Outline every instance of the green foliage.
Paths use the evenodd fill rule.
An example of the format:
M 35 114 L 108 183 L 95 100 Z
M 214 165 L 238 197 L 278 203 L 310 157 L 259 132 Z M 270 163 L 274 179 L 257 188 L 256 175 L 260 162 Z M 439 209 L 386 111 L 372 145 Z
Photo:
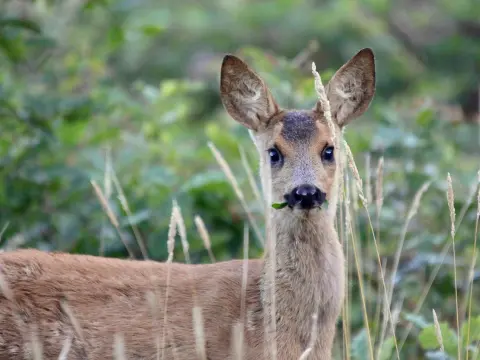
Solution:
M 277 209 L 281 209 L 287 206 L 289 204 L 286 202 L 282 202 L 284 203 L 274 203 L 272 204 L 272 208 Z
M 452 330 L 446 322 L 439 323 L 442 337 L 442 340 L 445 351 L 450 355 L 453 356 L 457 353 L 458 341 L 457 335 L 454 330 Z M 440 347 L 439 341 L 437 340 L 435 326 L 432 324 L 421 331 L 419 335 L 419 339 L 421 346 L 425 349 L 435 349 Z
M 461 330 L 461 349 L 467 349 L 472 352 L 478 351 L 475 346 L 478 341 L 480 341 L 480 316 L 470 319 L 470 325 L 467 320 L 463 324 Z M 446 353 L 450 355 L 452 358 L 456 358 L 459 339 L 458 334 L 450 326 L 447 322 L 440 322 L 439 324 L 443 345 Z M 424 327 L 419 334 L 418 338 L 419 342 L 423 349 L 428 350 L 440 348 L 439 339 L 438 341 L 436 328 L 434 324 L 429 325 Z
M 435 13 L 436 22 L 426 21 L 434 16 L 409 2 L 330 0 L 318 4 L 290 0 L 251 2 L 237 1 L 171 2 L 109 0 L 82 2 L 12 2 L 0 6 L 0 240 L 3 248 L 28 247 L 121 257 L 127 255 L 116 229 L 110 223 L 90 183 L 94 181 L 100 186 L 120 224 L 119 231 L 140 258 L 137 234 L 145 243 L 151 259 L 166 260 L 166 240 L 173 199 L 178 201 L 185 219 L 192 262 L 206 262 L 210 260 L 192 220 L 200 214 L 210 232 L 212 250 L 218 260 L 242 257 L 243 226 L 248 218 L 206 143 L 212 141 L 224 155 L 246 196 L 246 203 L 263 230 L 263 209 L 256 199 L 240 157 L 239 147 L 245 149 L 248 164 L 256 175 L 258 155 L 244 128 L 229 118 L 219 101 L 218 78 L 222 54 L 235 51 L 260 73 L 282 107 L 310 108 L 317 101 L 310 66 L 314 60 L 325 84 L 337 69 L 362 47 L 373 47 L 377 64 L 377 93 L 367 114 L 348 126 L 345 134 L 361 173 L 381 257 L 387 264 L 387 282 L 413 196 L 425 181 L 432 182 L 408 228 L 394 284 L 393 305 L 402 304 L 396 339 L 403 338 L 410 323 L 414 324 L 400 355 L 409 360 L 438 346 L 429 317 L 433 307 L 444 321 L 442 327 L 446 351 L 455 358 L 458 338 L 451 325 L 455 322 L 455 310 L 452 255 L 439 256 L 449 241 L 450 224 L 445 192 L 447 171 L 452 174 L 457 215 L 456 242 L 458 279 L 467 279 L 472 258 L 475 221 L 478 215 L 474 202 L 479 166 L 479 127 L 446 110 L 456 105 L 469 106 L 468 95 L 479 85 L 480 41 L 473 31 L 480 17 L 480 7 L 474 1 L 440 2 L 424 7 Z M 382 305 L 383 293 L 369 222 L 358 198 L 351 205 L 355 236 L 358 241 L 366 287 L 365 296 L 372 334 L 378 334 L 381 326 L 375 317 Z M 351 252 L 347 262 L 349 269 L 351 356 L 356 359 L 369 358 L 355 266 Z M 475 277 L 469 345 L 472 353 L 480 335 L 478 264 L 474 268 Z M 383 207 L 376 220 L 376 167 L 381 155 L 385 160 L 383 180 Z M 393 337 L 387 336 L 381 344 L 380 359 L 396 358 Z M 442 262 L 419 314 L 414 311 L 431 276 Z M 320 47 L 302 60 L 304 50 L 313 39 Z M 258 258 L 264 250 L 252 240 L 249 255 Z M 176 247 L 175 260 L 185 261 L 180 246 Z M 128 213 L 118 197 L 123 192 L 128 202 Z M 458 284 L 460 300 L 468 292 Z M 412 21 L 401 22 L 405 10 Z M 462 326 L 462 341 L 466 341 L 465 321 Z M 353 180 L 350 176 L 349 193 L 354 194 Z

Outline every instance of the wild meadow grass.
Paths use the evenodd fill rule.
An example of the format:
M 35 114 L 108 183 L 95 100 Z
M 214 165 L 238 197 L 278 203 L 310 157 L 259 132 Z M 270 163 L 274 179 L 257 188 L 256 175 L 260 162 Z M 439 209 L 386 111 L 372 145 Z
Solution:
M 335 359 L 354 359 L 355 334 L 351 327 L 352 304 L 354 293 L 350 284 L 357 283 L 367 347 L 364 359 L 374 360 L 402 359 L 402 349 L 414 326 L 413 321 L 407 321 L 405 328 L 398 332 L 397 325 L 402 312 L 402 299 L 394 301 L 395 288 L 394 283 L 409 226 L 421 206 L 423 196 L 428 192 L 433 181 L 426 181 L 418 189 L 413 198 L 404 221 L 391 265 L 382 260 L 381 243 L 393 239 L 380 239 L 381 220 L 384 198 L 383 185 L 385 158 L 380 158 L 375 170 L 375 184 L 371 183 L 370 157 L 367 161 L 368 167 L 365 184 L 355 162 L 355 157 L 341 132 L 337 132 L 331 118 L 330 107 L 320 76 L 313 65 L 312 70 L 316 92 L 325 112 L 327 121 L 332 132 L 332 138 L 340 152 L 337 161 L 337 181 L 338 187 L 336 217 L 336 225 L 339 239 L 344 248 L 346 275 L 344 303 L 341 314 L 341 333 L 336 334 Z M 468 351 L 462 344 L 470 344 L 471 332 L 473 293 L 474 286 L 473 274 L 477 258 L 477 246 L 480 212 L 480 170 L 477 178 L 472 184 L 469 198 L 457 217 L 454 204 L 454 180 L 450 174 L 446 174 L 447 185 L 446 200 L 450 215 L 450 241 L 446 242 L 440 256 L 441 260 L 434 268 L 411 315 L 415 316 L 419 314 L 446 255 L 452 252 L 455 295 L 455 334 L 458 338 L 455 360 L 477 359 L 479 352 L 478 341 L 474 350 Z M 271 215 L 271 176 L 268 166 L 262 166 L 260 173 L 262 191 L 256 186 L 257 182 L 249 165 L 243 149 L 239 148 L 240 158 L 252 193 L 264 211 L 265 234 L 260 229 L 259 221 L 249 207 L 238 180 L 225 158 L 211 141 L 208 145 L 214 158 L 225 175 L 246 215 L 243 244 L 243 269 L 241 295 L 241 315 L 245 314 L 246 308 L 245 302 L 250 238 L 249 234 L 252 229 L 256 240 L 274 257 L 276 249 L 275 228 Z M 174 198 L 166 244 L 168 250 L 166 287 L 163 304 L 157 304 L 156 290 L 145 295 L 151 307 L 153 321 L 158 321 L 158 308 L 162 308 L 163 330 L 156 338 L 157 359 L 164 359 L 166 345 L 174 340 L 167 327 L 169 290 L 171 285 L 171 265 L 174 260 L 175 239 L 179 237 L 186 263 L 190 263 L 189 245 L 185 223 L 180 206 Z M 107 217 L 132 259 L 134 255 L 120 228 L 119 220 L 110 205 L 111 196 L 115 193 L 129 220 L 132 215 L 128 201 L 113 169 L 113 164 L 108 159 L 105 174 L 103 188 L 92 180 L 91 185 Z M 475 200 L 477 208 L 473 247 L 466 287 L 461 299 L 457 286 L 460 282 L 458 277 L 455 236 L 466 212 Z M 201 307 L 195 305 L 192 309 L 193 325 L 198 359 L 206 360 L 204 321 Z M 365 277 L 363 265 L 367 259 L 363 258 L 367 253 L 373 255 L 380 288 L 377 293 L 371 294 L 373 286 L 366 286 L 370 280 Z M 232 353 L 235 359 L 242 359 L 244 343 L 243 337 L 245 324 L 239 322 L 233 325 Z M 217 261 L 212 250 L 210 236 L 201 216 L 197 214 L 194 219 L 195 226 L 212 263 Z M 436 309 L 431 309 L 437 350 L 446 356 L 441 315 Z M 371 240 L 368 252 L 361 248 L 358 224 L 362 211 L 367 220 Z M 278 351 L 275 341 L 276 323 L 272 321 L 264 323 L 269 337 L 267 352 L 276 360 Z M 308 359 L 316 340 L 318 314 L 314 313 L 312 317 L 310 341 L 299 360 Z M 115 335 L 112 351 L 116 359 L 127 359 L 123 334 L 119 333 Z M 275 262 L 270 266 L 268 295 L 273 306 L 269 309 L 275 314 Z M 42 359 L 42 345 L 38 340 L 37 329 L 33 328 L 28 330 L 31 335 L 32 351 L 35 359 Z M 73 325 L 77 336 L 83 339 L 82 330 L 73 312 L 67 303 L 62 303 L 62 307 Z M 135 224 L 131 223 L 131 228 L 144 259 L 148 259 L 145 242 Z M 72 340 L 70 336 L 64 342 L 59 359 L 67 359 Z M 0 287 L 4 295 L 13 300 L 9 287 L 0 271 Z M 374 307 L 370 302 L 373 297 L 379 300 Z M 197 304 L 195 290 L 192 286 L 192 296 Z M 461 328 L 466 323 L 466 334 Z M 260 163 L 267 164 L 267 158 Z M 0 238 L 5 229 L 0 230 Z M 275 319 L 274 315 L 266 318 Z

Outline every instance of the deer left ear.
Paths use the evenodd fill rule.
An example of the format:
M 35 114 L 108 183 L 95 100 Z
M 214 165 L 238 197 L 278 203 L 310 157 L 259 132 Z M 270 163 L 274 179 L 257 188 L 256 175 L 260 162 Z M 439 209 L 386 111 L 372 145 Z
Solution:
M 376 79 L 375 70 L 375 64 L 373 51 L 368 47 L 360 51 L 338 70 L 331 79 L 326 87 L 326 91 L 327 97 L 330 103 L 332 117 L 341 128 L 354 119 L 360 116 L 368 109 L 375 92 L 375 83 Z M 318 102 L 316 108 L 318 111 L 322 111 L 320 102 Z
M 242 60 L 232 55 L 228 55 L 224 57 L 221 70 L 220 89 L 222 103 L 231 117 L 249 129 L 255 131 L 257 131 L 267 124 L 269 119 L 279 111 L 279 107 L 275 101 L 265 82 Z

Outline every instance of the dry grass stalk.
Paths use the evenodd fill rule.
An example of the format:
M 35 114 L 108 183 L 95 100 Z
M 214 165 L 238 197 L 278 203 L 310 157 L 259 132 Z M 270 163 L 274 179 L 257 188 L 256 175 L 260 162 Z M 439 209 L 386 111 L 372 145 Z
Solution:
M 233 357 L 234 360 L 242 360 L 244 357 L 243 351 L 244 341 L 244 326 L 243 322 L 237 322 L 237 323 L 233 325 L 232 337 Z
M 147 291 L 146 294 L 146 300 L 148 304 L 151 311 L 152 317 L 152 323 L 154 331 L 155 333 L 158 329 L 158 320 L 157 315 L 158 303 L 158 299 L 154 291 Z M 155 343 L 157 351 L 157 360 L 161 359 L 160 358 L 160 355 L 161 339 L 159 334 L 156 334 L 155 341 Z
M 129 206 L 127 199 L 118 179 L 112 167 L 111 171 L 113 183 L 118 194 L 118 198 L 123 209 L 127 215 L 129 223 L 132 228 L 135 238 L 139 246 L 141 252 L 144 259 L 148 259 L 148 253 L 145 244 L 145 242 L 137 226 L 132 223 L 132 213 Z
M 478 185 L 477 202 L 477 218 L 480 217 L 480 172 L 479 170 L 477 174 L 478 176 Z
M 30 331 L 30 339 L 31 351 L 33 356 L 33 360 L 42 360 L 43 358 L 43 348 L 41 343 L 38 337 L 38 329 L 36 325 L 32 323 Z
M 349 166 L 354 176 L 358 191 L 358 194 L 361 200 L 367 216 L 368 221 L 372 235 L 379 269 L 381 277 L 381 281 L 383 289 L 383 296 L 385 297 L 385 301 L 388 301 L 388 293 L 385 281 L 384 273 L 380 257 L 379 248 L 368 208 L 368 201 L 363 193 L 362 186 L 362 182 L 357 168 L 350 148 L 344 139 L 344 144 L 347 156 Z M 393 324 L 390 320 L 391 329 L 393 337 L 397 358 L 400 359 L 398 347 L 395 332 L 393 326 Z M 392 317 L 391 312 L 388 306 L 388 317 L 391 321 Z
M 242 165 L 247 175 L 248 180 L 256 199 L 259 203 L 259 204 L 263 205 L 263 201 L 261 194 L 254 177 L 253 172 L 248 162 L 248 160 L 244 150 L 242 146 L 239 145 L 239 151 Z
M 104 183 L 104 187 L 105 195 L 107 199 L 110 199 L 113 192 L 112 189 L 112 177 L 113 167 L 111 157 L 111 148 L 107 146 L 105 154 L 105 162 Z
M 301 355 L 299 359 L 300 360 L 306 360 L 310 354 L 313 349 L 314 346 L 317 338 L 318 328 L 318 314 L 316 313 L 312 315 L 312 325 L 309 343 L 307 348 L 305 350 Z
M 68 354 L 70 350 L 72 343 L 73 339 L 71 335 L 69 335 L 65 340 L 62 347 L 61 351 L 58 357 L 58 360 L 67 360 L 68 358 Z
M 267 296 L 269 297 L 270 315 L 264 318 L 268 321 L 265 325 L 266 332 L 266 345 L 270 344 L 271 358 L 276 360 L 277 356 L 276 331 L 276 292 L 275 287 L 276 283 L 275 279 L 276 269 L 276 234 L 274 220 L 271 214 L 272 193 L 271 176 L 271 169 L 267 166 L 262 166 L 262 179 L 264 179 L 265 201 L 266 201 L 265 208 L 266 247 L 269 254 L 268 261 L 269 261 L 268 272 L 268 286 Z M 269 164 L 266 158 L 267 154 L 266 152 L 260 156 L 264 157 L 261 162 L 263 164 Z
M 192 314 L 193 318 L 194 328 L 196 347 L 197 354 L 201 360 L 205 360 L 207 359 L 206 355 L 204 329 L 204 324 L 202 312 L 200 306 L 194 306 L 192 310 Z
M 457 348 L 457 360 L 461 360 L 461 352 L 460 348 L 461 340 L 460 326 L 459 317 L 458 292 L 457 287 L 457 275 L 455 239 L 455 218 L 454 195 L 452 180 L 449 172 L 447 175 L 447 186 L 448 184 L 447 193 L 447 198 L 450 215 L 451 223 L 452 250 L 453 254 L 454 278 L 455 297 L 456 313 L 456 319 L 457 333 L 459 337 L 459 340 Z
M 109 203 L 112 193 L 112 185 L 111 172 L 112 168 L 111 153 L 111 147 L 107 146 L 105 154 L 105 160 L 104 183 L 104 191 L 106 199 Z M 99 255 L 104 257 L 105 249 L 105 236 L 102 230 L 102 233 L 99 239 L 100 243 L 99 250 Z M 106 225 L 102 224 L 102 228 Z
M 377 210 L 377 214 L 380 214 L 381 210 L 383 206 L 383 182 L 384 164 L 384 160 L 383 156 L 381 157 L 380 157 L 376 171 L 376 183 L 375 192 L 376 194 L 375 199 Z
M 346 167 L 345 169 L 346 160 L 345 153 L 340 147 L 339 162 L 339 169 L 337 170 L 338 174 L 338 196 L 339 194 L 338 201 L 340 206 L 344 203 L 345 199 L 345 193 L 346 189 L 345 184 L 345 173 Z M 340 140 L 339 143 L 341 144 Z
M 368 204 L 368 201 L 363 192 L 363 184 L 358 170 L 355 163 L 353 155 L 349 146 L 348 144 L 344 139 L 344 146 L 347 157 L 347 162 L 352 173 L 355 179 L 355 183 L 358 197 L 360 198 L 365 208 L 367 208 Z
M 436 313 L 434 309 L 432 309 L 434 326 L 435 328 L 435 335 L 439 345 L 442 352 L 444 352 L 444 348 L 443 339 L 440 326 Z
M 441 260 L 436 264 L 428 280 L 426 285 L 423 290 L 419 300 L 412 314 L 417 315 L 420 311 L 428 295 L 430 289 L 452 245 L 452 242 L 446 242 L 439 256 Z M 460 226 L 468 209 L 469 209 L 474 199 L 476 193 L 476 189 L 479 183 L 476 178 L 475 181 L 472 185 L 470 193 L 466 201 L 463 205 L 458 217 L 456 221 L 455 227 L 457 230 Z M 401 350 L 407 339 L 409 334 L 412 329 L 414 325 L 412 322 L 408 322 L 408 324 L 406 328 L 399 347 Z M 448 236 L 444 239 L 447 240 Z
M 167 324 L 167 312 L 169 292 L 171 277 L 171 267 L 170 265 L 173 261 L 175 242 L 175 238 L 177 233 L 178 215 L 175 206 L 175 199 L 172 202 L 172 211 L 169 226 L 167 245 L 168 256 L 167 263 L 167 273 L 166 284 L 164 308 L 164 312 L 163 316 L 164 320 L 162 331 L 162 340 L 161 344 L 162 354 L 161 358 L 164 359 L 165 352 Z
M 376 170 L 375 193 L 376 217 L 376 222 L 377 238 L 380 243 L 380 222 L 381 212 L 383 205 L 383 180 L 384 160 L 383 156 L 379 159 Z M 385 306 L 385 303 L 381 297 L 381 301 L 377 302 L 375 313 L 375 323 L 379 324 L 382 306 Z M 382 334 L 385 329 L 385 324 L 382 324 L 382 328 L 380 328 L 380 334 Z M 374 343 L 376 340 L 376 335 L 374 332 Z M 379 355 L 378 351 L 380 348 L 377 351 L 377 359 Z M 386 266 L 386 262 L 385 260 L 384 266 Z M 386 268 L 384 268 L 385 273 Z
M 312 73 L 314 77 L 315 89 L 324 113 L 324 116 L 330 129 L 332 136 L 332 141 L 335 142 L 336 136 L 336 128 L 331 115 L 331 109 L 330 104 L 327 97 L 326 92 L 319 74 L 316 70 L 316 66 L 314 62 L 312 62 Z
M 409 225 L 411 221 L 418 211 L 422 197 L 431 185 L 431 181 L 427 181 L 421 186 L 414 196 L 414 198 L 407 214 L 406 220 L 404 224 L 399 242 L 395 253 L 391 272 L 390 283 L 389 289 L 388 298 L 386 302 L 386 306 L 390 307 L 392 302 L 394 287 L 394 281 L 398 268 L 399 262 L 406 236 Z M 384 318 L 382 326 L 382 331 L 381 340 L 382 342 L 385 334 L 386 326 L 387 319 Z
M 243 208 L 252 227 L 256 235 L 262 246 L 264 245 L 264 239 L 254 218 L 246 203 L 244 195 L 240 188 L 240 187 L 230 167 L 220 152 L 211 141 L 208 145 L 214 156 L 217 162 L 226 176 L 232 187 Z M 266 206 L 269 207 L 270 205 Z
M 474 356 L 472 360 L 477 360 L 479 355 L 480 355 L 480 341 L 478 341 L 477 341 L 475 346 L 474 344 Z M 480 114 L 479 116 L 479 123 L 480 121 Z
M 246 223 L 244 227 L 243 248 L 243 258 L 242 277 L 241 300 L 241 307 L 240 312 L 242 321 L 245 321 L 246 313 L 245 308 L 246 310 L 246 291 L 248 279 L 248 264 L 249 242 L 249 229 Z
M 176 212 L 174 207 L 172 205 L 172 211 L 169 226 L 167 244 L 167 248 L 168 256 L 167 263 L 171 263 L 173 261 L 175 242 L 175 238 L 177 234 L 177 217 Z
M 357 186 L 355 182 L 351 180 L 350 184 L 351 196 L 353 207 L 354 212 L 355 214 L 359 211 L 359 207 L 358 203 L 359 197 Z
M 66 300 L 62 300 L 60 304 L 61 306 L 62 311 L 66 314 L 70 321 L 77 335 L 84 344 L 86 343 L 83 334 L 83 332 L 79 323 L 74 315 L 72 310 L 71 309 L 68 305 Z
M 477 244 L 479 228 L 480 216 L 480 171 L 478 171 L 478 183 L 477 185 L 478 189 L 477 196 L 477 210 L 475 226 L 475 230 L 472 261 L 470 266 L 469 283 L 469 290 L 468 309 L 467 322 L 468 320 L 467 327 L 467 339 L 466 343 L 469 344 L 470 342 L 471 317 L 472 298 L 473 292 L 473 278 L 475 265 L 477 261 Z M 466 354 L 466 360 L 468 360 L 469 355 L 469 351 L 467 349 Z
M 351 235 L 352 243 L 352 248 L 356 267 L 357 271 L 358 284 L 359 288 L 362 307 L 362 312 L 364 324 L 366 330 L 369 353 L 370 360 L 375 360 L 373 346 L 369 325 L 368 314 L 366 304 L 366 299 L 364 289 L 362 268 L 360 262 L 360 257 L 357 250 L 357 243 L 354 232 L 352 228 L 350 218 L 348 205 L 346 207 L 346 214 L 347 232 Z M 348 200 L 345 202 L 348 204 Z
M 383 297 L 384 297 L 383 301 L 388 302 L 389 297 L 387 287 L 385 281 L 385 277 L 384 272 L 381 261 L 378 244 L 376 238 L 371 219 L 367 208 L 364 203 L 364 205 L 370 227 L 372 233 L 377 260 L 378 266 L 380 271 L 380 275 L 383 291 Z M 400 359 L 398 346 L 395 331 L 395 327 L 391 311 L 390 312 L 390 307 L 386 306 L 388 318 L 387 316 L 387 323 L 390 319 L 390 329 L 392 333 L 397 359 Z M 381 348 L 382 343 L 378 344 Z
M 211 243 L 209 234 L 207 229 L 202 219 L 198 214 L 194 218 L 194 222 L 196 226 L 198 232 L 203 242 L 204 246 L 208 252 L 210 259 L 212 263 L 216 262 L 216 260 L 211 248 Z
M 348 172 L 344 171 L 345 180 L 344 181 L 345 190 L 343 200 L 343 204 L 340 204 L 342 211 L 340 219 L 342 231 L 345 229 L 345 236 L 343 244 L 345 249 L 345 261 L 346 267 L 345 272 L 347 277 L 345 283 L 345 292 L 342 317 L 343 319 L 342 324 L 344 347 L 344 359 L 350 359 L 350 313 L 351 305 L 350 290 L 351 278 L 349 269 L 350 257 L 349 244 L 347 236 L 350 223 L 350 215 L 349 211 L 350 205 L 350 188 Z
M 292 66 L 298 68 L 303 68 L 303 66 L 305 66 L 307 62 L 312 56 L 315 53 L 320 49 L 320 46 L 317 40 L 310 40 L 307 46 L 296 55 L 291 61 Z
M 479 217 L 480 219 L 480 172 L 479 170 L 477 174 L 478 178 L 478 183 L 477 188 L 478 186 L 477 201 L 477 221 Z
M 395 306 L 393 307 L 392 316 L 393 327 L 396 328 L 397 325 L 399 320 L 403 304 L 405 296 L 406 295 L 402 295 L 398 301 L 397 301 Z
M 371 172 L 371 154 L 367 151 L 365 164 L 366 190 L 366 197 L 369 204 L 372 203 L 372 193 Z
M 186 262 L 186 263 L 190 264 L 191 263 L 189 255 L 189 244 L 187 240 L 187 236 L 185 223 L 182 215 L 180 206 L 179 206 L 177 201 L 174 198 L 173 203 L 173 212 L 175 213 L 176 223 L 179 235 L 181 240 L 182 248 Z
M 447 176 L 447 186 L 448 184 L 447 193 L 447 197 L 448 205 L 450 213 L 451 225 L 451 235 L 453 239 L 455 236 L 455 215 L 454 199 L 454 195 L 451 176 L 450 177 L 450 173 L 448 173 Z
M 390 307 L 390 303 L 384 297 L 379 294 L 375 297 L 378 299 L 376 308 L 375 312 L 374 321 L 375 324 L 381 324 L 377 331 L 379 336 L 377 340 L 377 335 L 378 334 L 374 333 L 373 338 L 373 342 L 377 343 L 377 347 L 376 358 L 378 359 L 380 354 L 381 348 L 381 343 L 382 345 L 387 332 L 388 318 L 385 316 L 388 312 L 388 307 Z M 384 273 L 387 268 L 388 261 L 386 259 L 382 264 Z M 377 272 L 377 283 L 381 282 L 380 272 Z M 380 323 L 381 314 L 385 314 L 384 315 L 381 322 Z
M 345 195 L 345 222 L 346 232 L 351 238 L 352 250 L 357 272 L 358 284 L 360 293 L 360 297 L 362 306 L 362 313 L 364 324 L 366 330 L 369 353 L 370 360 L 374 360 L 373 344 L 370 331 L 368 315 L 366 303 L 366 299 L 364 290 L 363 277 L 362 267 L 360 261 L 360 257 L 358 253 L 357 247 L 357 243 L 354 230 L 353 232 L 352 221 L 350 211 L 350 193 L 347 188 Z M 346 185 L 349 186 L 349 177 L 347 172 L 346 175 Z M 350 341 L 346 344 L 350 347 Z
M 474 256 L 473 256 L 471 265 L 468 278 L 468 282 L 469 288 L 467 294 L 469 294 L 467 303 L 465 304 L 467 305 L 468 302 L 467 325 L 466 344 L 470 344 L 471 317 L 472 298 L 473 292 L 474 267 L 476 263 L 478 256 L 476 252 L 476 245 L 475 243 L 474 251 Z M 466 360 L 468 360 L 469 356 L 469 352 L 467 349 L 466 354 Z M 478 230 L 478 222 L 477 220 L 476 230 Z M 476 242 L 477 235 L 475 238 L 475 242 Z
M 365 197 L 368 204 L 372 204 L 372 197 L 371 164 L 371 155 L 368 151 L 365 156 Z M 367 235 L 367 240 L 366 244 L 367 244 L 364 255 L 368 259 L 368 255 L 372 253 L 373 248 L 372 250 L 373 244 L 370 240 L 368 232 Z M 376 307 L 374 300 L 376 296 L 372 294 L 371 298 L 371 305 L 370 303 L 371 308 L 378 308 L 378 304 Z M 375 333 L 373 338 L 375 342 Z M 377 230 L 378 230 L 379 226 L 376 226 Z M 371 286 L 372 290 L 375 286 Z M 378 271 L 377 275 L 380 273 Z M 356 163 L 353 161 L 352 159 L 353 163 Z M 378 220 L 378 215 L 377 218 Z
M 249 230 L 248 225 L 246 222 L 244 226 L 243 247 L 243 256 L 242 279 L 241 295 L 240 316 L 240 321 L 233 325 L 232 338 L 232 345 L 233 349 L 234 359 L 239 360 L 243 359 L 244 335 L 244 323 L 246 320 L 246 290 L 248 278 L 248 263 L 249 241 Z
M 394 288 L 394 279 L 396 275 L 401 254 L 409 225 L 411 221 L 418 211 L 422 197 L 431 185 L 431 181 L 425 181 L 419 189 L 415 194 L 404 224 L 401 235 L 394 258 L 394 262 L 392 267 L 390 283 L 391 283 L 389 296 L 388 300 L 388 304 L 391 304 L 392 296 Z
M 16 300 L 15 299 L 12 291 L 10 288 L 8 283 L 3 274 L 1 270 L 0 271 L 0 290 L 5 298 L 14 304 L 16 304 Z
M 115 333 L 114 336 L 114 346 L 113 351 L 115 360 L 127 360 L 123 335 L 119 333 Z
M 115 214 L 111 208 L 101 189 L 94 180 L 91 180 L 91 183 L 100 202 L 107 216 L 112 224 L 115 228 L 128 253 L 130 258 L 134 258 L 134 253 L 130 248 L 127 241 L 120 230 L 119 222 Z
M 105 196 L 98 185 L 97 185 L 96 181 L 92 180 L 91 179 L 91 183 L 94 189 L 97 196 L 98 197 L 103 208 L 112 224 L 117 228 L 119 227 L 119 222 L 115 214 L 108 203 L 108 202 Z
M 185 259 L 187 264 L 191 264 L 189 252 L 189 244 L 187 240 L 187 236 L 185 223 L 182 215 L 180 206 L 179 206 L 177 201 L 174 199 L 172 202 L 172 212 L 174 216 L 177 227 L 178 233 L 180 237 L 183 251 Z M 201 360 L 206 360 L 205 345 L 203 330 L 203 319 L 200 308 L 198 306 L 194 306 L 192 311 L 194 311 L 193 316 L 194 326 L 196 341 L 196 348 L 198 353 L 205 356 Z M 197 303 L 196 296 L 195 283 L 191 273 L 189 273 L 191 287 L 193 299 L 195 305 Z M 170 269 L 167 271 L 170 272 Z M 167 286 L 169 286 L 169 282 Z M 198 308 L 198 310 L 194 309 Z
M 13 293 L 6 279 L 3 274 L 1 267 L 0 268 L 0 290 L 4 297 L 13 304 L 15 308 L 14 313 L 14 320 L 16 325 L 20 332 L 22 337 L 26 338 L 29 336 L 27 327 L 26 329 L 25 323 L 20 315 L 20 308 L 18 302 L 17 302 Z
M 9 225 L 9 222 L 6 222 L 0 231 L 0 243 L 2 242 L 2 238 L 6 231 Z

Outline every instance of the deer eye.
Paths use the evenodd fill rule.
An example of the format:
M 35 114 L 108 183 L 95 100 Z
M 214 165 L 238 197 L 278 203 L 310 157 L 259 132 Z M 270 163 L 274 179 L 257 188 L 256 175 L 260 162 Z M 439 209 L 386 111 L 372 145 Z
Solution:
M 273 147 L 268 150 L 269 158 L 270 156 L 270 161 L 272 165 L 278 165 L 282 163 L 283 157 L 279 150 L 277 148 Z
M 322 160 L 328 162 L 332 162 L 334 159 L 334 148 L 333 146 L 329 146 L 325 148 L 322 153 Z

